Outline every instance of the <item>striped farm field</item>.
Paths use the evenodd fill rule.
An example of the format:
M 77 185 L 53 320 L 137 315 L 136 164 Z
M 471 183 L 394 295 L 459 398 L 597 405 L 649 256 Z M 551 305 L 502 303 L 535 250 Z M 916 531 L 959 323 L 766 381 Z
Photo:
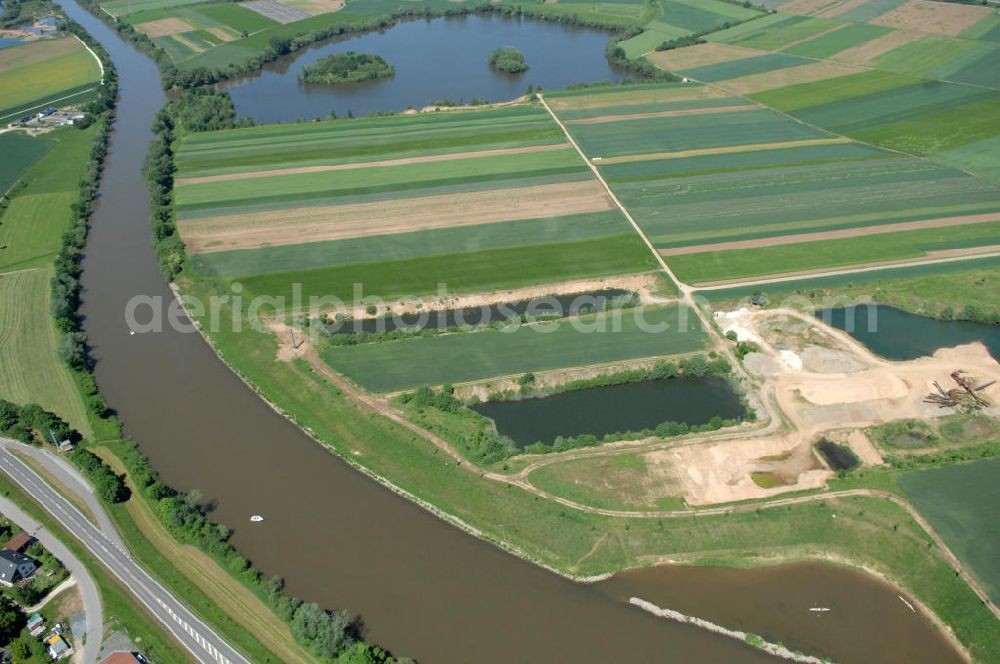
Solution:
M 442 282 L 453 292 L 475 292 L 654 270 L 656 261 L 547 113 L 535 107 L 512 107 L 498 111 L 456 112 L 287 127 L 261 127 L 193 136 L 182 141 L 178 160 L 184 164 L 174 190 L 180 235 L 191 255 L 191 273 L 202 278 L 238 281 L 250 292 L 261 295 L 291 295 L 293 284 L 299 284 L 304 297 L 329 296 L 350 300 L 355 283 L 363 284 L 365 293 L 389 297 L 435 293 Z M 298 159 L 291 153 L 294 145 L 327 146 L 325 163 Z M 525 145 L 497 134 L 496 127 L 524 128 Z M 246 158 L 252 158 L 255 170 L 247 170 Z
M 841 146 L 829 146 L 830 159 L 825 163 L 815 163 L 822 150 L 801 151 L 800 157 L 812 161 L 804 165 L 776 166 L 651 180 L 647 179 L 613 185 L 617 195 L 658 247 L 681 246 L 707 241 L 729 241 L 814 231 L 867 226 L 965 214 L 980 214 L 1000 210 L 1000 189 L 995 184 L 953 169 L 921 160 L 868 152 L 863 160 L 836 159 L 831 155 L 846 152 Z
M 236 278 L 297 270 L 305 270 L 390 261 L 403 261 L 428 256 L 475 252 L 525 246 L 530 244 L 545 245 L 626 235 L 628 228 L 619 214 L 609 211 L 603 212 L 484 224 L 455 226 L 428 230 L 414 230 L 389 234 L 350 237 L 345 239 L 289 244 L 195 254 L 191 264 L 197 272 L 213 276 Z
M 865 24 L 847 24 L 831 32 L 826 33 L 784 48 L 782 52 L 792 55 L 823 59 L 831 57 L 850 49 L 866 43 L 890 32 L 890 28 Z
M 501 109 L 490 109 L 465 113 L 446 113 L 301 124 L 274 125 L 197 134 L 184 137 L 177 157 L 178 177 L 192 177 L 262 170 L 352 163 L 430 155 L 566 143 L 562 133 L 543 109 L 528 105 Z
M 344 196 L 392 192 L 443 185 L 531 177 L 573 175 L 584 172 L 585 166 L 570 147 L 561 150 L 518 154 L 495 155 L 487 157 L 462 158 L 460 153 L 450 160 L 427 163 L 276 175 L 265 178 L 246 178 L 185 185 L 177 187 L 176 202 L 178 211 L 181 215 L 190 210 L 240 207 L 281 202 L 295 202 Z
M 522 326 L 513 331 L 491 330 L 458 333 L 397 341 L 330 348 L 322 353 L 323 359 L 334 368 L 371 391 L 390 392 L 419 386 L 479 380 L 499 376 L 626 360 L 644 357 L 680 354 L 701 350 L 706 342 L 706 334 L 695 315 L 685 307 L 675 305 L 604 313 L 543 325 L 544 333 L 533 326 Z M 457 357 L 463 358 L 461 362 L 445 361 Z
M 730 95 L 711 87 L 688 83 L 668 83 L 662 84 L 626 85 L 592 89 L 546 92 L 545 99 L 549 106 L 562 117 L 562 112 L 573 112 L 588 109 L 596 109 L 639 105 L 660 104 L 725 97 Z
M 611 157 L 652 152 L 680 151 L 713 147 L 821 138 L 829 137 L 826 133 L 795 122 L 768 109 L 761 109 L 736 112 L 714 113 L 675 117 L 652 118 L 592 125 L 572 125 L 568 128 L 588 157 Z
M 785 18 L 765 24 L 763 19 L 746 23 L 733 29 L 720 32 L 709 36 L 711 40 L 742 47 L 770 51 L 776 51 L 824 34 L 844 24 L 840 21 L 783 14 L 774 14 Z
M 853 238 L 764 247 L 754 249 L 708 252 L 671 257 L 669 263 L 681 280 L 696 283 L 704 283 L 823 269 L 947 255 L 969 250 L 971 256 L 979 246 L 1000 252 L 1000 221 L 973 225 L 929 229 L 879 235 L 877 243 L 864 235 Z
M 355 295 L 354 284 L 360 284 L 363 293 L 388 299 L 406 296 L 423 296 L 436 293 L 443 283 L 451 293 L 485 292 L 579 279 L 628 274 L 656 270 L 656 263 L 644 244 L 632 233 L 578 241 L 564 241 L 487 250 L 425 256 L 406 260 L 392 260 L 267 274 L 238 279 L 248 294 L 282 297 L 289 303 L 294 301 L 294 284 L 298 285 L 303 307 L 313 298 L 333 297 L 344 303 L 353 302 Z

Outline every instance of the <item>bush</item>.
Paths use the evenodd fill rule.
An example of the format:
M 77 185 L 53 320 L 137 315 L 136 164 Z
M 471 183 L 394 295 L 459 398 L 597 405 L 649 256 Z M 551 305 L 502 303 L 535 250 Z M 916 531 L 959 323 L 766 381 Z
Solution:
M 395 73 L 394 67 L 378 55 L 348 51 L 320 58 L 315 64 L 305 66 L 299 75 L 299 79 L 306 83 L 315 84 L 328 84 L 360 82 L 390 77 Z
M 81 448 L 77 448 L 68 456 L 82 471 L 95 488 L 98 496 L 103 501 L 109 503 L 118 503 L 129 499 L 130 493 L 121 476 L 115 474 L 110 467 L 97 456 L 88 450 Z
M 526 62 L 523 53 L 512 47 L 505 47 L 493 50 L 488 57 L 488 63 L 491 68 L 511 74 L 524 72 L 528 70 L 529 66 Z

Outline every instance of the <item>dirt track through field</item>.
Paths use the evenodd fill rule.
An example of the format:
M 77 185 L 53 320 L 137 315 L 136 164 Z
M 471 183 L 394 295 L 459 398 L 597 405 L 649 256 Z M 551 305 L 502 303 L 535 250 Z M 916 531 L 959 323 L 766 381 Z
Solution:
M 746 105 L 710 107 L 678 110 L 602 116 L 566 121 L 565 124 L 570 125 L 599 124 L 614 122 L 651 118 L 668 117 L 722 113 L 738 111 L 754 110 L 762 108 L 755 104 L 744 104 Z
M 467 152 L 438 154 L 386 160 L 329 165 L 320 165 L 224 174 L 183 178 L 175 180 L 175 186 L 268 177 L 355 169 L 362 168 L 406 165 L 411 164 L 515 154 L 552 151 L 572 148 L 564 143 L 557 144 L 496 149 Z
M 178 225 L 183 240 L 191 253 L 203 253 L 341 239 L 567 215 L 610 210 L 612 206 L 602 187 L 595 180 L 478 192 L 409 198 L 350 205 L 299 208 L 180 221 Z
M 684 158 L 698 156 L 737 153 L 777 149 L 850 143 L 851 139 L 844 137 L 837 137 L 828 139 L 814 139 L 745 145 L 729 146 L 668 152 L 648 153 L 605 158 L 601 160 L 600 165 L 667 159 Z
M 675 256 L 708 252 L 747 249 L 805 243 L 817 241 L 841 239 L 923 229 L 967 225 L 1000 221 L 1000 213 L 987 213 L 983 214 L 960 216 L 873 226 L 777 236 L 763 238 L 662 249 L 660 253 L 665 256 Z

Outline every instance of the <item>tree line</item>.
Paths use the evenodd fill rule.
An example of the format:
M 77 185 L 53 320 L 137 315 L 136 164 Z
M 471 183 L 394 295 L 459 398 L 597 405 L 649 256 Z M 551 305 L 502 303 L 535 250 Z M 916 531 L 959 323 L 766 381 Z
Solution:
M 118 450 L 138 491 L 150 502 L 159 520 L 178 541 L 196 546 L 210 555 L 274 609 L 278 616 L 288 623 L 296 640 L 308 650 L 324 660 L 334 660 L 339 664 L 404 664 L 410 660 L 403 658 L 393 658 L 390 653 L 363 641 L 360 624 L 344 610 L 329 611 L 314 603 L 307 603 L 284 592 L 284 581 L 279 577 L 268 577 L 252 567 L 251 563 L 229 544 L 230 531 L 226 526 L 210 521 L 199 504 L 201 498 L 197 493 L 185 494 L 177 491 L 161 482 L 156 472 L 133 444 L 123 442 Z

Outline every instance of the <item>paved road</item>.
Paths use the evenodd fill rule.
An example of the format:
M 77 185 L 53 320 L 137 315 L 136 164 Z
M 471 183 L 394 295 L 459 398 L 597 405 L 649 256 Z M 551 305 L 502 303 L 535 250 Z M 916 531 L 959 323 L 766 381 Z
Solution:
M 34 536 L 51 553 L 60 560 L 75 580 L 81 592 L 86 618 L 86 634 L 82 660 L 86 664 L 92 664 L 98 660 L 101 646 L 104 620 L 101 599 L 95 583 L 83 563 L 72 554 L 66 545 L 8 499 L 0 496 L 0 511 L 6 517 Z
M 44 449 L 28 446 L 16 441 L 0 438 L 0 449 L 13 449 L 18 454 L 30 457 L 35 460 L 68 489 L 83 500 L 101 532 L 119 549 L 126 553 L 125 546 L 107 513 L 103 508 L 92 487 L 74 466 L 58 456 Z
M 198 661 L 208 664 L 250 664 L 248 660 L 240 654 L 154 579 L 126 553 L 82 515 L 72 504 L 57 492 L 29 467 L 4 449 L 0 449 L 0 468 L 37 501 L 90 551 L 173 635 Z

